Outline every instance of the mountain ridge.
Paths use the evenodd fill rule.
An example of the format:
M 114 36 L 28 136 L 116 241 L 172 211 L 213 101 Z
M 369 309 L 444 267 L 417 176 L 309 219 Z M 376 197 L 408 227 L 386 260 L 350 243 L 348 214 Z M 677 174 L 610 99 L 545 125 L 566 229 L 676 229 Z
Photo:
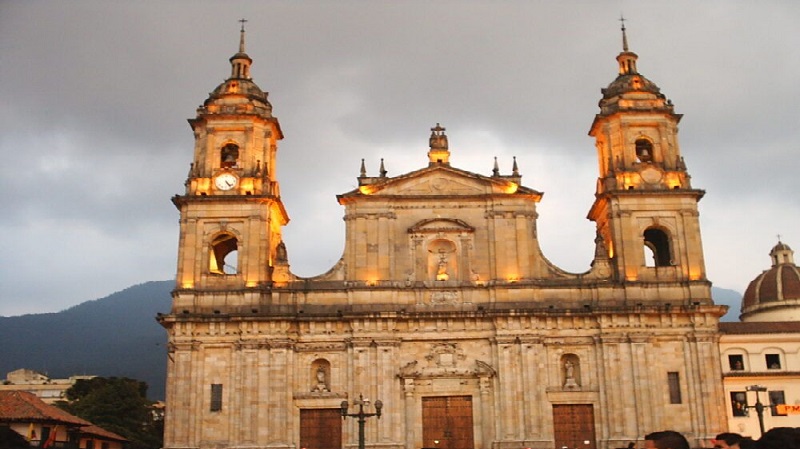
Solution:
M 166 331 L 154 320 L 158 312 L 169 313 L 174 281 L 152 281 L 135 285 L 101 298 L 88 301 L 56 313 L 31 314 L 0 318 L 0 375 L 22 368 L 30 369 L 41 372 L 52 378 L 64 378 L 79 374 L 106 376 L 128 377 L 147 382 L 149 386 L 148 396 L 152 399 L 164 399 L 166 368 Z

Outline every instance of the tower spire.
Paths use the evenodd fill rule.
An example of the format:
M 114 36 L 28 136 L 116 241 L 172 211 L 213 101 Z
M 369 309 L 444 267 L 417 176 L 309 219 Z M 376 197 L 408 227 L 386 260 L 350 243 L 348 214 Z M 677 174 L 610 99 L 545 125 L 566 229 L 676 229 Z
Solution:
M 629 50 L 625 24 L 625 19 L 622 15 L 620 18 L 621 25 L 623 50 L 617 57 L 617 61 L 619 62 L 619 75 L 630 75 L 637 74 L 636 62 L 638 58 L 637 55 Z
M 623 15 L 621 15 L 619 21 L 620 19 L 621 24 L 622 38 L 623 48 L 623 52 L 627 52 L 629 51 L 626 32 L 625 24 L 625 20 Z
M 240 53 L 245 53 L 245 24 L 247 20 L 243 18 L 238 21 L 241 23 L 240 36 L 239 54 Z

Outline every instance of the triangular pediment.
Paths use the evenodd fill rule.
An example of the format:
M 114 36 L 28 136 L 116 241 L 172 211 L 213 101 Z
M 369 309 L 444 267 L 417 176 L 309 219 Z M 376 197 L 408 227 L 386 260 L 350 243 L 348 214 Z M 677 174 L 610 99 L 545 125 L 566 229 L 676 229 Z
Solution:
M 404 179 L 400 179 L 395 182 L 387 184 L 379 193 L 389 195 L 444 195 L 448 196 L 459 195 L 478 195 L 490 193 L 492 189 L 490 184 L 482 180 L 460 176 L 451 172 L 439 171 L 427 173 L 417 177 L 412 177 Z
M 501 178 L 492 178 L 465 171 L 450 168 L 439 167 L 430 169 L 426 169 L 389 179 L 382 183 L 377 183 L 370 186 L 372 195 L 381 196 L 387 195 L 410 196 L 469 196 L 502 193 L 507 191 L 510 182 Z

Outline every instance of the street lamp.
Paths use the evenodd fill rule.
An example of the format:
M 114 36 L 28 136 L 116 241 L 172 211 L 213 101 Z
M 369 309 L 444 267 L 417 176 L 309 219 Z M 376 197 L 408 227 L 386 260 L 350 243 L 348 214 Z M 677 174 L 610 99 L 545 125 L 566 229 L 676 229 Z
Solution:
M 374 404 L 376 412 L 372 413 L 367 413 L 363 410 L 369 406 L 370 400 L 363 398 L 363 395 L 359 395 L 359 399 L 354 401 L 354 405 L 358 405 L 358 413 L 348 413 L 349 405 L 347 400 L 341 402 L 341 414 L 344 421 L 347 417 L 357 418 L 359 427 L 359 449 L 365 449 L 365 434 L 364 430 L 365 426 L 366 418 L 375 416 L 380 420 L 383 404 L 381 400 L 376 400 Z
M 759 392 L 767 392 L 767 387 L 759 385 L 752 385 L 746 387 L 746 391 L 754 391 L 756 394 L 756 402 L 754 406 L 746 406 L 749 408 L 755 408 L 759 422 L 760 432 L 762 436 L 765 432 L 764 417 L 764 411 L 765 405 L 760 402 Z

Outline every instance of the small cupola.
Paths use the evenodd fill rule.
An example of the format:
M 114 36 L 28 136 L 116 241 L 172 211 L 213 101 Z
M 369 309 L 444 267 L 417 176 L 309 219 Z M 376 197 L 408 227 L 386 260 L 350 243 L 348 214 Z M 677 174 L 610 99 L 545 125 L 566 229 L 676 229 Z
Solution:
M 621 28 L 622 34 L 623 51 L 617 56 L 617 60 L 619 63 L 619 75 L 631 75 L 638 74 L 636 66 L 636 62 L 638 58 L 638 54 L 629 51 L 627 39 L 626 30 L 624 23 L 625 18 L 621 18 L 622 26 Z
M 428 153 L 429 159 L 429 165 L 433 165 L 440 164 L 449 165 L 449 158 L 450 154 L 447 136 L 445 134 L 445 128 L 438 123 L 435 128 L 431 128 L 431 135 L 429 140 L 430 148 Z
M 622 24 L 622 51 L 616 58 L 619 65 L 619 73 L 616 79 L 606 88 L 601 90 L 604 98 L 599 102 L 603 113 L 614 113 L 622 109 L 651 109 L 655 106 L 660 109 L 671 110 L 672 106 L 661 92 L 657 85 L 639 73 L 637 66 L 638 55 L 629 50 L 627 35 L 624 23 L 625 18 L 621 18 Z M 648 103 L 655 100 L 657 104 L 642 104 L 623 106 L 619 103 L 620 97 L 630 93 L 636 93 L 635 98 L 630 98 L 636 103 L 641 103 L 640 99 Z M 644 98 L 637 94 L 645 94 Z
M 205 109 L 198 112 L 213 113 L 255 113 L 271 117 L 272 107 L 268 100 L 268 94 L 261 89 L 253 82 L 250 70 L 253 61 L 245 51 L 245 19 L 241 19 L 240 40 L 238 50 L 229 60 L 231 65 L 231 72 L 229 77 L 212 91 L 204 104 Z
M 230 58 L 232 69 L 230 79 L 244 79 L 251 80 L 250 71 L 250 67 L 253 61 L 245 51 L 245 31 L 244 24 L 248 20 L 244 19 L 239 20 L 242 24 L 240 31 L 240 38 L 239 51 Z
M 794 265 L 793 250 L 779 239 L 778 243 L 774 246 L 770 252 L 770 256 L 772 260 L 772 266 L 774 267 L 781 264 L 790 264 Z

